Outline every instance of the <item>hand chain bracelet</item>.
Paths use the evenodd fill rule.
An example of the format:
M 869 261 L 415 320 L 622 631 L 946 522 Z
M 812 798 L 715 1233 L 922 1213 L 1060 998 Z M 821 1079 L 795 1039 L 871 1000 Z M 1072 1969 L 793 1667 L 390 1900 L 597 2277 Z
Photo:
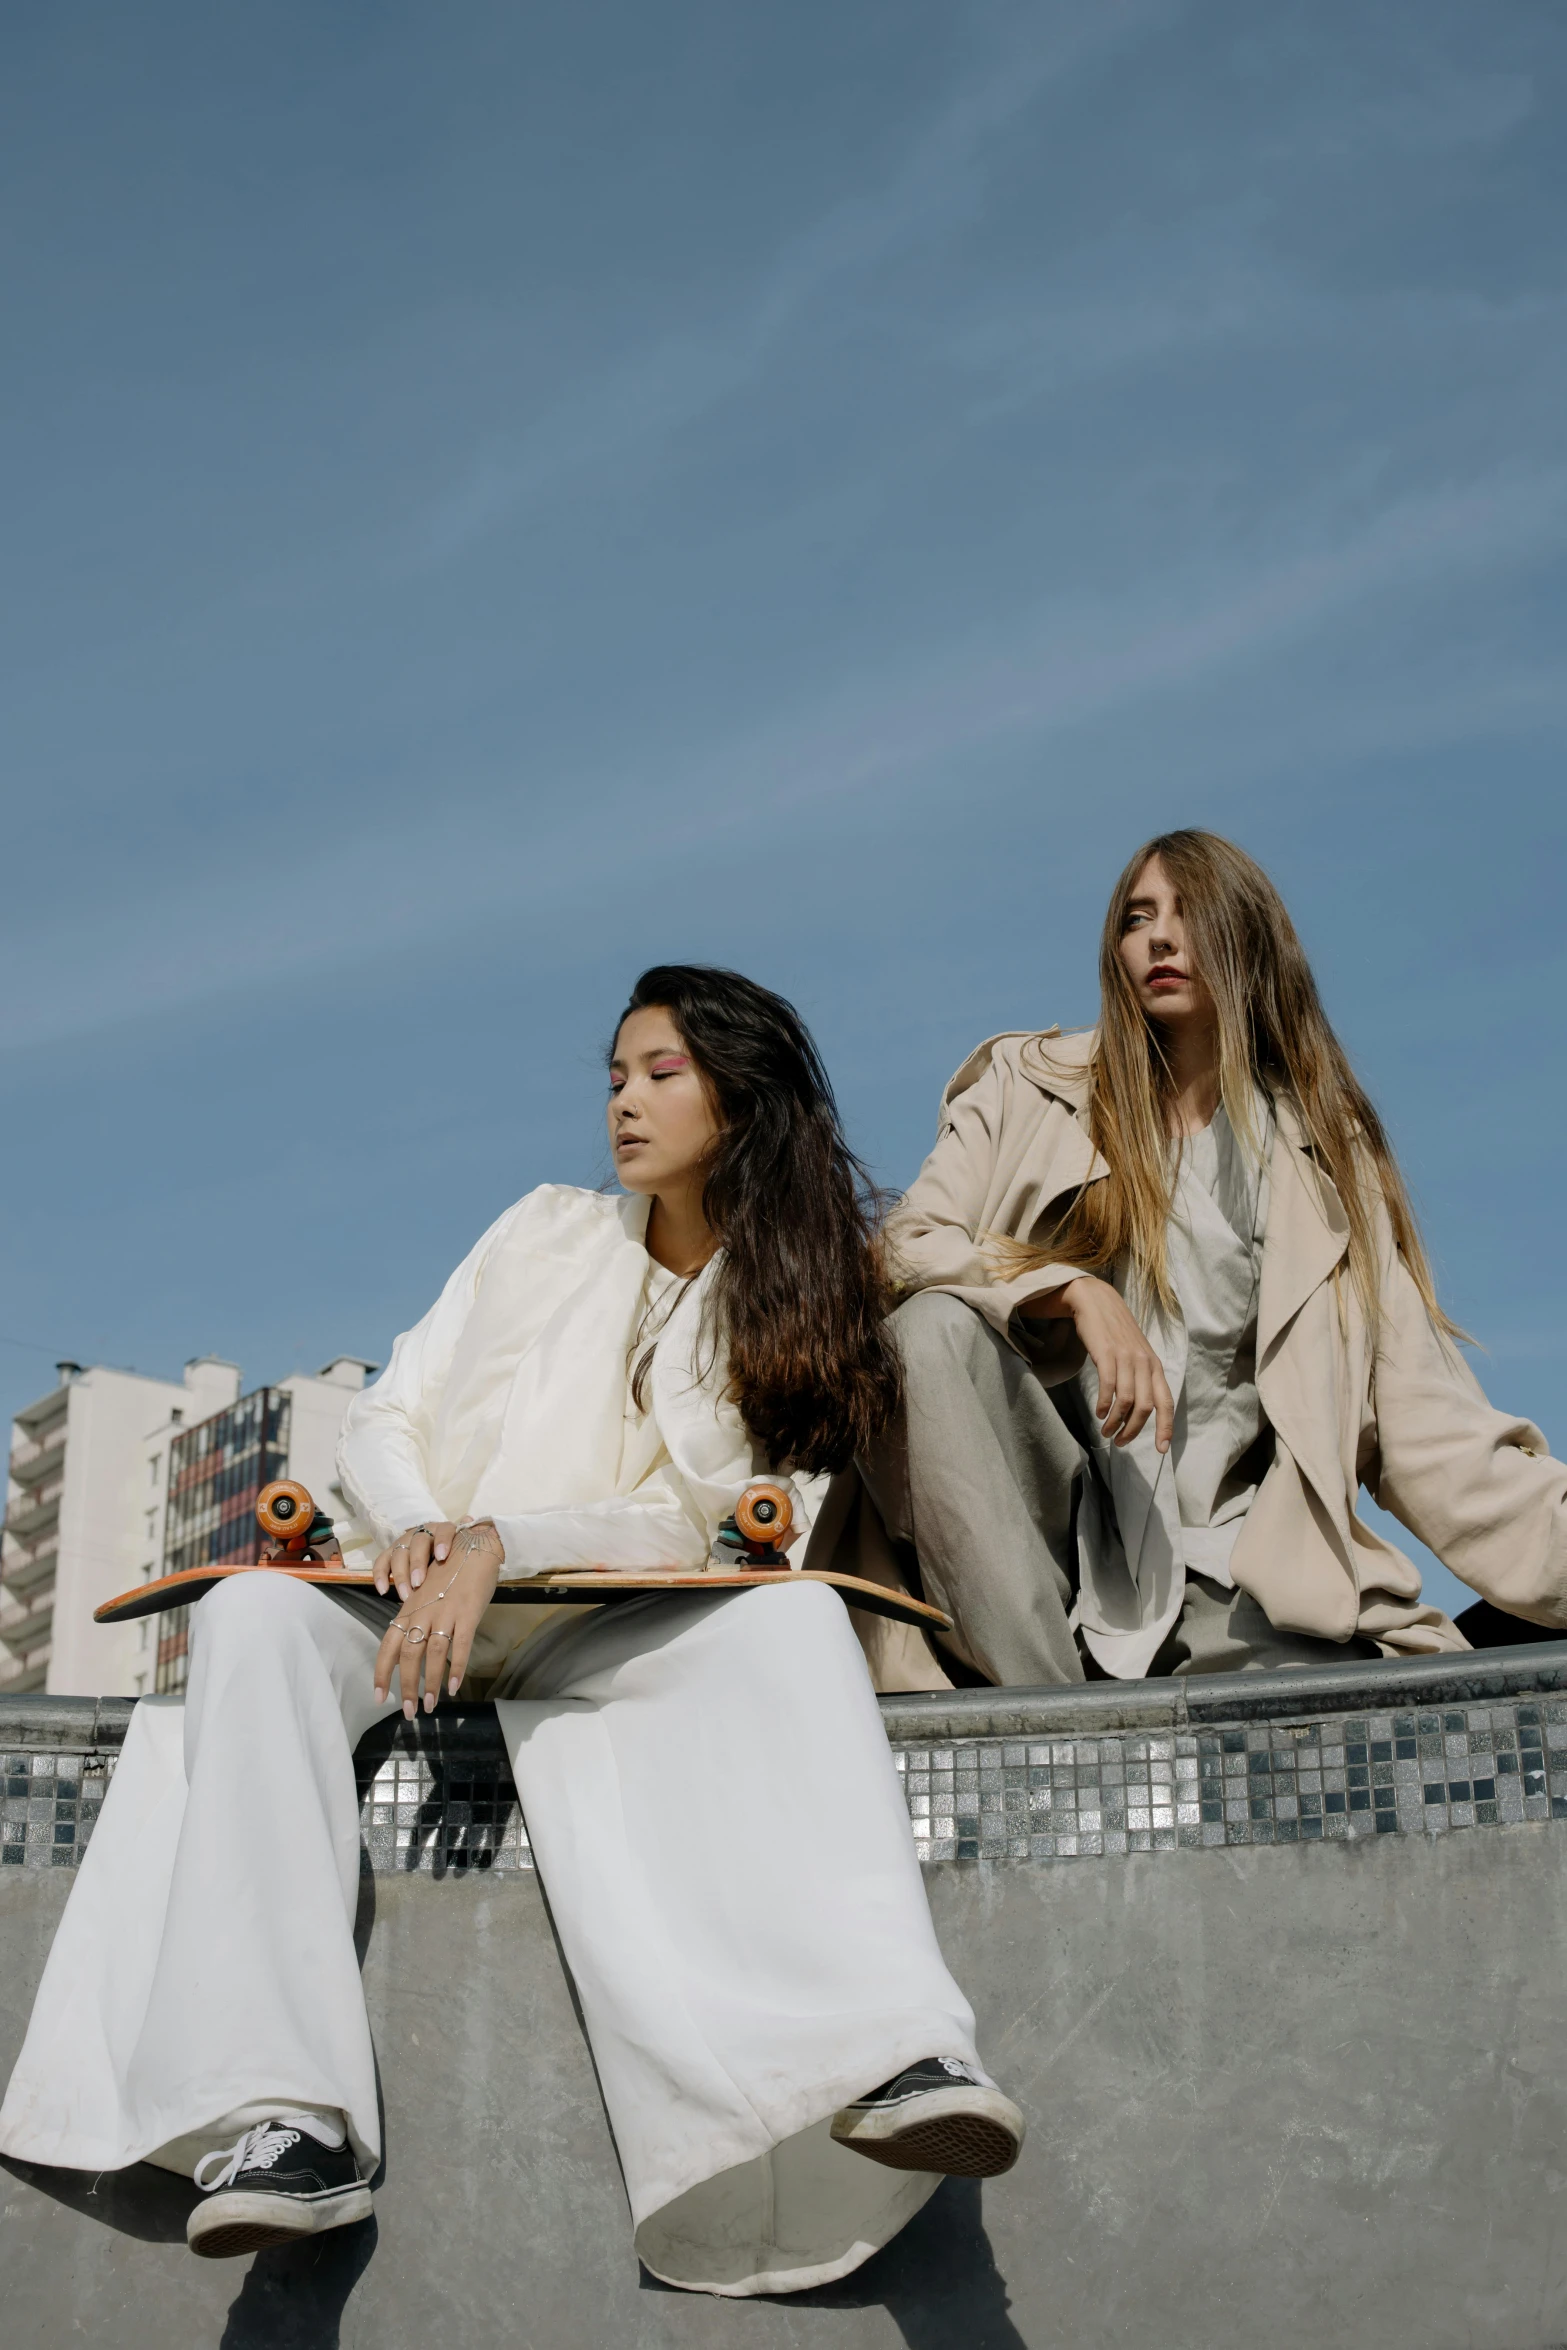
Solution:
M 467 1534 L 470 1539 L 460 1544 L 454 1537 L 453 1554 L 460 1549 L 463 1554 L 447 1585 L 433 1596 L 435 1601 L 443 1600 L 455 1586 L 468 1556 L 481 1552 L 486 1546 L 481 1528 L 471 1525 L 457 1529 L 458 1534 Z M 409 1645 L 423 1645 L 432 1635 L 428 1628 L 396 1623 L 391 1628 L 399 1633 Z M 437 1629 L 432 1636 L 450 1640 L 452 1634 Z M 404 1542 L 393 1547 L 405 1547 Z M 423 1528 L 414 1531 L 429 1531 Z

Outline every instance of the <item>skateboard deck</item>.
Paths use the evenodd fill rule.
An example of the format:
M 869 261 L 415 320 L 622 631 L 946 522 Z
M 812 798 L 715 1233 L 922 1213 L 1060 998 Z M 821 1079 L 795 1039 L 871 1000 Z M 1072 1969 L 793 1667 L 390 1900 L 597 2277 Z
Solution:
M 715 1568 L 705 1570 L 628 1572 L 608 1570 L 574 1570 L 498 1585 L 492 1604 L 604 1605 L 657 1594 L 727 1591 L 796 1580 L 824 1583 L 838 1590 L 849 1606 L 937 1633 L 951 1628 L 951 1619 L 935 1607 L 875 1582 L 834 1571 L 780 1568 L 758 1570 Z M 221 1582 L 240 1573 L 278 1572 L 304 1582 L 374 1593 L 374 1580 L 369 1570 L 348 1570 L 317 1562 L 263 1561 L 208 1565 L 152 1580 L 105 1602 L 93 1612 L 96 1623 L 120 1623 L 194 1603 Z

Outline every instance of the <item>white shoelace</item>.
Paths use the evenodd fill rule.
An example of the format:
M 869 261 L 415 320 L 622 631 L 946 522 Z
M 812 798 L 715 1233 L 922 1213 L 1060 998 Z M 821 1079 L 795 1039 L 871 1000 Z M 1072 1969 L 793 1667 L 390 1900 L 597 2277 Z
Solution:
M 203 2193 L 213 2193 L 232 2183 L 244 2169 L 270 2170 L 285 2152 L 300 2142 L 303 2134 L 299 2129 L 280 2127 L 268 2122 L 262 2122 L 245 2131 L 232 2148 L 215 2150 L 198 2161 L 193 2174 L 194 2182 Z M 213 2178 L 207 2179 L 201 2174 L 214 2162 L 224 2166 Z

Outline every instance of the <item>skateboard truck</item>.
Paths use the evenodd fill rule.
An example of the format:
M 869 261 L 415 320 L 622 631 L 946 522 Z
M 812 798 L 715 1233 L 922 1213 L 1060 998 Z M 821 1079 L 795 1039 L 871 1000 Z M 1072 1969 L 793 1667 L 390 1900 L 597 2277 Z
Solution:
M 793 1524 L 793 1504 L 789 1490 L 775 1483 L 761 1480 L 744 1488 L 733 1513 L 718 1529 L 716 1545 L 726 1551 L 734 1550 L 746 1566 L 758 1569 L 787 1570 L 790 1564 L 782 1545 Z
M 291 1479 L 272 1482 L 261 1490 L 256 1503 L 256 1520 L 263 1534 L 278 1546 L 277 1557 L 298 1563 L 340 1555 L 332 1519 L 317 1509 L 309 1490 Z

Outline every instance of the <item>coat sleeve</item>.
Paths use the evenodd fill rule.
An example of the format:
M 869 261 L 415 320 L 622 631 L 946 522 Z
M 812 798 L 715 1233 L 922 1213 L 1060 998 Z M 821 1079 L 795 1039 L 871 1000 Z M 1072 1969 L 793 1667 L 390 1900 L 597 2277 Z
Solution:
M 1003 1106 L 1001 1075 L 993 1059 L 972 1085 L 950 1092 L 943 1102 L 938 1137 L 917 1178 L 888 1221 L 887 1238 L 895 1280 L 906 1293 L 933 1286 L 964 1287 L 988 1282 L 991 1273 L 979 1244 L 980 1221 L 993 1174 Z
M 428 1450 L 437 1411 L 461 1333 L 476 1296 L 486 1263 L 525 1203 L 520 1201 L 498 1218 L 450 1276 L 435 1304 L 413 1328 L 397 1337 L 386 1369 L 373 1384 L 355 1395 L 345 1415 L 336 1455 L 339 1483 L 354 1515 L 383 1548 L 408 1527 L 445 1516 L 428 1484 Z M 346 1549 L 361 1533 L 351 1521 L 338 1531 Z
M 938 1139 L 910 1190 L 887 1222 L 887 1242 L 892 1279 L 904 1297 L 932 1288 L 954 1293 L 1028 1356 L 1046 1385 L 1074 1376 L 1084 1360 L 1083 1350 L 1070 1321 L 1030 1318 L 1026 1335 L 1012 1325 L 1022 1306 L 1080 1277 L 1082 1267 L 1048 1264 L 1009 1276 L 992 1243 L 997 1237 L 984 1229 L 985 1203 L 993 1191 L 1007 1091 L 1000 1061 L 992 1057 L 972 1083 L 963 1085 L 961 1071 L 944 1099 Z
M 1376 1499 L 1457 1576 L 1501 1610 L 1543 1626 L 1567 1628 L 1567 1467 L 1552 1457 L 1537 1426 L 1493 1408 L 1456 1348 L 1435 1328 L 1404 1261 L 1394 1253 L 1387 1277 L 1374 1366 L 1376 1453 L 1365 1480 Z

